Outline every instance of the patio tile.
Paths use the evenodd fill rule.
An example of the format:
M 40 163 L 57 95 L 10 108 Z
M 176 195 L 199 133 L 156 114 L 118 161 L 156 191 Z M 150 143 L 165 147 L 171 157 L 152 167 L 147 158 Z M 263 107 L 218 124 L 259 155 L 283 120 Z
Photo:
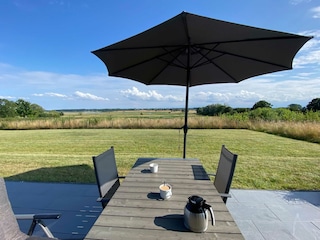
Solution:
M 317 207 L 320 207 L 320 192 L 318 191 L 283 191 L 279 192 L 274 192 L 276 193 L 280 195 L 281 195 L 282 198 L 289 203 L 298 203 L 296 204 L 303 203 L 308 203 L 313 205 Z
M 228 202 L 234 200 L 235 202 L 244 203 L 275 203 L 275 204 L 279 203 L 279 199 L 281 202 L 282 198 L 275 194 L 274 191 L 270 191 L 252 190 L 244 190 L 232 189 L 231 192 L 232 197 L 228 200 Z
M 320 221 L 312 221 L 312 225 L 313 223 L 319 230 L 320 228 Z
M 245 220 L 249 220 L 254 221 L 254 220 L 275 221 L 280 219 L 264 204 L 256 203 L 227 203 L 227 207 L 235 220 L 241 220 L 241 221 Z
M 311 239 L 320 239 L 320 203 L 320 192 L 314 191 L 275 191 L 253 190 L 244 190 L 232 189 L 231 192 L 232 198 L 228 199 L 227 206 L 228 208 L 246 239 L 255 239 L 257 231 L 263 236 L 263 239 L 296 239 L 300 240 Z M 254 230 L 253 224 L 257 230 Z
M 296 239 L 300 240 L 309 239 L 320 239 L 320 192 L 286 191 L 240 190 L 232 188 L 231 192 L 232 198 L 228 199 L 227 203 L 227 207 L 235 220 L 245 238 L 250 240 L 271 239 Z M 38 183 L 6 181 L 6 183 L 9 197 L 13 208 L 16 213 L 26 213 L 61 212 L 63 216 L 58 220 L 47 220 L 46 222 L 56 237 L 63 239 L 83 239 L 101 212 L 102 208 L 100 203 L 95 201 L 99 195 L 97 186 L 94 184 L 72 184 Z M 30 223 L 18 221 L 21 228 L 26 233 Z M 36 230 L 37 235 L 41 235 L 42 231 Z
M 265 238 L 263 236 L 251 220 L 239 220 L 238 219 L 237 224 L 246 240 L 264 240 Z
M 60 239 L 83 239 L 100 214 L 102 210 L 101 204 L 95 201 L 99 195 L 97 186 L 94 184 L 72 184 L 38 183 L 20 182 L 8 181 L 6 184 L 8 193 L 14 213 L 52 213 L 50 212 L 62 213 L 61 219 L 55 220 L 45 220 L 45 222 L 54 235 L 56 237 Z M 19 226 L 23 232 L 27 232 L 31 222 L 24 220 L 19 220 Z M 44 236 L 43 231 L 39 228 L 35 228 L 35 236 Z
M 320 230 L 313 225 L 312 223 L 308 222 L 291 222 L 276 221 L 272 222 L 262 221 L 255 221 L 254 223 L 264 238 L 269 240 L 288 239 L 306 240 L 307 239 L 319 239 L 320 234 Z
M 266 204 L 269 209 L 282 221 L 310 221 L 308 222 L 315 221 L 320 221 L 320 210 L 318 209 L 314 206 L 308 203 L 304 204 L 298 204 L 294 205 L 290 204 L 284 205 L 286 204 L 280 204 L 276 205 Z

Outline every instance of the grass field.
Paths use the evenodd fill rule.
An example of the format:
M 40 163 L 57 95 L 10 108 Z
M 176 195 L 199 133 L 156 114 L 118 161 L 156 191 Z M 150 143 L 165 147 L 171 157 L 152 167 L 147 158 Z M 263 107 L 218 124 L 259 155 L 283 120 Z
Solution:
M 184 124 L 184 112 L 180 110 L 127 110 L 101 111 L 65 112 L 63 116 L 50 118 L 0 118 L 0 130 L 26 130 L 49 129 L 180 129 Z M 320 143 L 320 118 L 317 118 L 319 113 L 305 114 L 312 117 L 308 120 L 293 120 L 294 118 L 286 120 L 276 120 L 250 119 L 247 117 L 235 115 L 207 116 L 197 115 L 195 110 L 190 110 L 188 118 L 188 127 L 194 129 L 246 129 L 269 133 L 285 137 L 316 143 Z
M 1 164 L 0 175 L 13 180 L 52 182 L 66 182 L 91 183 L 95 181 L 91 157 L 97 155 L 111 146 L 114 146 L 120 175 L 126 174 L 138 157 L 182 157 L 183 132 L 175 129 L 59 129 L 57 130 L 30 130 L 0 131 L 0 160 Z M 208 172 L 214 172 L 216 168 L 222 143 L 226 145 L 229 149 L 239 155 L 232 188 L 255 189 L 301 189 L 314 190 L 320 188 L 320 144 L 311 143 L 248 130 L 213 129 L 200 130 L 190 129 L 188 133 L 187 146 L 187 158 L 199 158 Z

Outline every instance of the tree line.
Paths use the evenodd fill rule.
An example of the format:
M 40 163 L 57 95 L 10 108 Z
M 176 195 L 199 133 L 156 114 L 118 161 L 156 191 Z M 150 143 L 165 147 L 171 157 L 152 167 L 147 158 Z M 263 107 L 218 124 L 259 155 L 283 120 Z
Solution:
M 5 99 L 0 99 L 0 118 L 9 118 L 20 117 L 24 118 L 31 117 L 35 118 L 40 117 L 58 117 L 62 115 L 64 114 L 62 112 L 52 111 L 47 111 L 37 104 L 31 103 L 22 99 L 18 99 L 16 102 Z
M 293 112 L 300 113 L 315 112 L 320 111 L 320 98 L 316 98 L 308 103 L 306 107 L 302 107 L 301 105 L 297 104 L 291 104 L 286 108 L 272 109 L 272 104 L 264 100 L 259 101 L 254 104 L 251 108 L 233 108 L 227 105 L 219 104 L 213 104 L 203 107 L 197 108 L 196 110 L 197 114 L 201 115 L 210 116 L 218 116 L 224 114 L 229 114 L 229 115 L 242 113 L 246 113 L 251 112 L 251 115 L 259 113 L 269 114 L 269 116 L 272 112 L 282 114 L 287 110 Z
M 201 115 L 210 116 L 218 116 L 223 114 L 227 114 L 231 115 L 251 112 L 251 116 L 255 116 L 260 114 L 269 116 L 277 114 L 283 115 L 286 114 L 283 110 L 289 110 L 293 112 L 300 113 L 315 112 L 320 111 L 320 98 L 316 98 L 310 101 L 305 108 L 298 104 L 291 104 L 286 108 L 272 109 L 272 104 L 266 101 L 262 100 L 257 102 L 250 108 L 233 108 L 229 106 L 221 104 L 214 104 L 202 107 L 196 109 L 197 114 Z M 58 117 L 64 115 L 63 111 L 47 111 L 40 106 L 36 104 L 20 99 L 14 102 L 6 99 L 0 99 L 0 118 L 11 118 L 18 117 L 27 118 L 50 117 Z M 260 109 L 259 111 L 256 109 Z

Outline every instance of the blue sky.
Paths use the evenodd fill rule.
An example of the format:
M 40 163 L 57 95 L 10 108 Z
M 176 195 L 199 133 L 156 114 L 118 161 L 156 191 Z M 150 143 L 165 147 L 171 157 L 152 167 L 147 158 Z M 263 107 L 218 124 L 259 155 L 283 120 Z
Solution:
M 299 52 L 294 59 L 293 70 L 278 72 L 249 79 L 236 84 L 218 84 L 198 86 L 190 88 L 190 96 L 189 107 L 201 107 L 211 104 L 226 104 L 232 107 L 252 107 L 254 103 L 260 100 L 266 100 L 276 107 L 285 107 L 293 103 L 305 106 L 314 98 L 320 98 L 320 4 L 319 0 L 202 0 L 163 0 L 157 1 L 143 0 L 1 0 L 0 8 L 0 97 L 13 101 L 21 98 L 32 103 L 36 103 L 48 110 L 56 109 L 95 108 L 184 108 L 185 88 L 180 86 L 147 86 L 128 79 L 109 77 L 105 66 L 91 51 L 114 43 L 146 30 L 184 11 L 217 19 L 263 28 L 311 36 L 315 36 Z

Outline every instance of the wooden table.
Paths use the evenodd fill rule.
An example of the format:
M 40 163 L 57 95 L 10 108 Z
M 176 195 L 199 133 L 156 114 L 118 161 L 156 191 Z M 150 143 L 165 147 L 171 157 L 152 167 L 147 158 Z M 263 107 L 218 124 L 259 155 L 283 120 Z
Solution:
M 103 211 L 87 235 L 85 239 L 89 240 L 96 239 L 168 239 L 244 239 L 240 231 L 218 193 L 209 178 L 202 165 L 198 159 L 170 159 L 148 158 L 139 158 L 107 206 Z M 213 208 L 216 220 L 216 226 L 210 225 L 205 233 L 197 233 L 191 232 L 184 227 L 183 220 L 184 208 L 190 195 L 198 195 L 204 198 Z M 159 200 L 159 185 L 165 181 L 172 186 L 173 196 L 167 200 Z M 158 163 L 159 167 L 158 173 L 151 173 L 149 170 L 149 164 L 153 162 Z

